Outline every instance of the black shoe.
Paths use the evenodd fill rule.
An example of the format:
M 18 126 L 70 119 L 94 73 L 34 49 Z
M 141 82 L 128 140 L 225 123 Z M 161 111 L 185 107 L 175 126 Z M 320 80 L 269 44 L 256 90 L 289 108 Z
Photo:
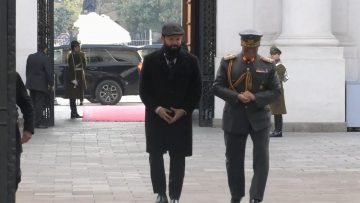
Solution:
M 275 131 L 271 133 L 270 136 L 271 137 L 282 137 L 282 131 Z
M 179 200 L 175 199 L 173 199 L 169 202 L 172 203 L 179 203 Z
M 261 201 L 257 199 L 250 199 L 250 203 L 260 203 Z
M 231 199 L 230 203 L 240 203 L 241 199 L 242 198 L 239 199 L 235 198 L 231 198 Z
M 168 203 L 168 200 L 166 194 L 159 194 L 156 199 L 155 203 Z
M 84 118 L 78 114 L 71 114 L 71 119 L 80 118 Z
M 48 126 L 47 125 L 39 124 L 40 125 L 36 125 L 35 128 L 44 129 L 48 128 Z

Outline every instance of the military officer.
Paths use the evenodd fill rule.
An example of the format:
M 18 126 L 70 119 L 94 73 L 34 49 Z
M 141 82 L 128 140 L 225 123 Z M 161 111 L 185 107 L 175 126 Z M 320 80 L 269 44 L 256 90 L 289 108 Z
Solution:
M 275 127 L 274 131 L 270 134 L 270 137 L 282 137 L 283 119 L 282 114 L 286 114 L 287 113 L 286 108 L 284 94 L 283 82 L 287 82 L 287 72 L 285 67 L 282 63 L 280 59 L 281 51 L 278 47 L 274 46 L 270 47 L 270 53 L 271 57 L 275 62 L 276 66 L 275 69 L 281 85 L 281 95 L 274 102 L 270 104 L 271 111 L 274 116 L 274 123 Z
M 231 203 L 239 203 L 245 194 L 244 158 L 245 154 L 246 141 L 249 134 L 253 142 L 253 165 L 254 175 L 251 183 L 250 192 L 250 203 L 260 203 L 263 199 L 269 168 L 269 142 L 270 120 L 271 116 L 270 111 L 269 104 L 275 100 L 280 94 L 280 85 L 271 59 L 263 57 L 257 54 L 262 35 L 258 32 L 253 30 L 246 30 L 240 33 L 242 50 L 238 55 L 229 55 L 223 58 L 220 64 L 213 86 L 214 94 L 222 99 L 226 102 L 224 107 L 222 125 L 226 149 L 226 164 L 228 179 L 228 183 L 231 194 Z

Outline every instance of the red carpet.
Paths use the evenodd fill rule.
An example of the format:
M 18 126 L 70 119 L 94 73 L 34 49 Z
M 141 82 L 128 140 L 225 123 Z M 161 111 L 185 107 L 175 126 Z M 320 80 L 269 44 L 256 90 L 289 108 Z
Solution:
M 84 106 L 83 113 L 83 118 L 82 120 L 86 122 L 143 122 L 145 117 L 145 108 L 142 104 L 141 106 Z

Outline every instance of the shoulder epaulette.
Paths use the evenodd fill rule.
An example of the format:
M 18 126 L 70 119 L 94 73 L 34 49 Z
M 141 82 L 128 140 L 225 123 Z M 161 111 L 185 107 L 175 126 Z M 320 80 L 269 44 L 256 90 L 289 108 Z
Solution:
M 261 56 L 261 60 L 263 60 L 265 62 L 270 63 L 274 63 L 274 60 L 270 58 Z
M 236 58 L 236 55 L 234 54 L 226 54 L 228 55 L 224 56 L 224 60 L 231 60 Z

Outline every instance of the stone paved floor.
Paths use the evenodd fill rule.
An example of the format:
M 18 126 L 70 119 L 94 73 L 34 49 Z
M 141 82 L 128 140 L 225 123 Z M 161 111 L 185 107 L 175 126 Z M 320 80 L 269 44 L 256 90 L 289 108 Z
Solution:
M 149 175 L 148 156 L 145 152 L 144 123 L 89 123 L 68 119 L 69 113 L 68 107 L 57 106 L 56 111 L 56 127 L 43 130 L 37 130 L 31 142 L 25 145 L 22 158 L 23 180 L 17 193 L 17 203 L 153 203 L 155 198 L 153 194 Z M 271 139 L 270 148 L 270 172 L 264 202 L 269 203 L 360 203 L 360 133 L 286 133 L 285 137 Z M 194 126 L 194 155 L 187 159 L 186 175 L 181 203 L 229 203 L 229 198 L 224 160 L 224 147 L 222 131 L 216 128 L 202 128 Z M 248 188 L 252 174 L 251 143 L 249 138 L 246 156 L 246 179 Z M 242 202 L 249 202 L 246 195 Z

